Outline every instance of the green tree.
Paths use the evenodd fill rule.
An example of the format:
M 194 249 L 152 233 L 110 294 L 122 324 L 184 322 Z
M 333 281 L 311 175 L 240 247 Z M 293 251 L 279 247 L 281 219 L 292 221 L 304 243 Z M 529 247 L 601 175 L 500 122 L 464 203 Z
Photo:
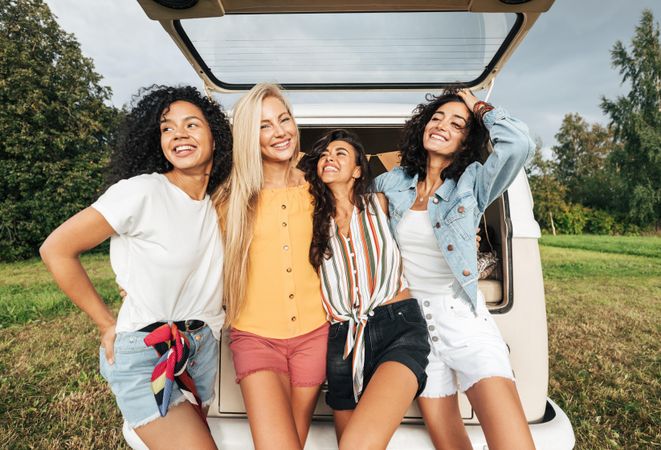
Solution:
M 602 98 L 601 106 L 604 112 L 610 116 L 610 123 L 614 131 L 616 140 L 622 143 L 621 147 L 613 151 L 611 158 L 617 172 L 625 187 L 625 195 L 619 206 L 621 213 L 625 214 L 630 222 L 643 227 L 660 226 L 661 212 L 661 48 L 659 24 L 655 22 L 651 10 L 645 10 L 632 38 L 630 52 L 625 47 L 621 41 L 617 41 L 611 51 L 612 63 L 614 67 L 618 68 L 623 82 L 629 82 L 630 88 L 629 93 L 614 100 Z
M 554 172 L 559 182 L 565 186 L 567 191 L 566 199 L 571 202 L 578 203 L 593 208 L 612 210 L 615 205 L 614 199 L 619 195 L 617 188 L 617 178 L 613 173 L 612 167 L 609 163 L 609 155 L 617 145 L 614 141 L 613 133 L 610 129 L 598 124 L 588 124 L 578 113 L 565 115 L 561 126 L 555 137 L 558 144 L 552 148 L 557 162 Z
M 557 164 L 554 160 L 544 159 L 542 152 L 542 142 L 538 139 L 536 142 L 536 147 L 534 156 L 526 167 L 534 204 L 533 213 L 541 228 L 551 231 L 558 217 L 566 207 L 565 197 L 566 193 L 566 189 L 564 185 L 560 183 L 555 175 Z
M 67 218 L 93 201 L 103 182 L 102 170 L 107 162 L 109 133 L 118 118 L 118 111 L 105 103 L 110 99 L 111 90 L 100 85 L 101 77 L 95 71 L 91 60 L 83 56 L 75 37 L 61 30 L 48 7 L 40 0 L 6 0 L 0 3 L 0 124 L 0 233 L 0 260 L 11 260 L 35 255 L 39 245 L 51 230 Z

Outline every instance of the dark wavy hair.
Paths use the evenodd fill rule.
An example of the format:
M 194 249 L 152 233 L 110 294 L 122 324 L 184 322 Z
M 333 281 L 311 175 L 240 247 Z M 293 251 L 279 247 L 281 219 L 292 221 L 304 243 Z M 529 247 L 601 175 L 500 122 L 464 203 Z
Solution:
M 230 172 L 232 161 L 232 138 L 230 126 L 226 115 L 218 103 L 200 93 L 195 87 L 189 86 L 173 87 L 157 85 L 140 89 L 132 99 L 132 107 L 126 115 L 119 128 L 114 144 L 106 179 L 108 185 L 133 176 L 155 172 L 162 173 L 170 171 L 173 167 L 165 157 L 160 145 L 160 122 L 163 114 L 168 110 L 170 105 L 177 101 L 186 101 L 200 108 L 210 127 L 215 147 L 207 191 L 210 194 L 226 179 Z
M 427 160 L 428 156 L 423 146 L 423 137 L 425 128 L 438 108 L 447 102 L 463 102 L 462 98 L 458 96 L 455 89 L 451 89 L 438 96 L 427 94 L 426 98 L 427 102 L 418 105 L 414 111 L 411 119 L 405 124 L 402 134 L 402 140 L 400 144 L 401 154 L 401 165 L 410 177 L 417 175 L 419 180 L 423 180 L 426 175 Z M 462 148 L 455 152 L 453 162 L 441 172 L 441 180 L 451 179 L 458 180 L 465 170 L 467 166 L 476 161 L 484 162 L 488 154 L 489 133 L 480 119 L 476 118 L 471 110 L 466 130 L 466 136 L 462 144 Z
M 348 143 L 355 149 L 356 163 L 361 170 L 361 177 L 355 181 L 352 193 L 352 203 L 362 212 L 366 207 L 364 195 L 372 190 L 372 179 L 369 168 L 367 156 L 363 145 L 359 138 L 352 132 L 342 129 L 335 129 L 328 132 L 314 144 L 312 150 L 301 162 L 299 166 L 305 173 L 305 177 L 310 185 L 310 191 L 314 198 L 313 229 L 312 241 L 310 246 L 309 259 L 315 270 L 323 263 L 324 258 L 329 258 L 333 255 L 329 245 L 330 233 L 330 222 L 335 213 L 335 200 L 331 191 L 317 174 L 317 166 L 321 153 L 325 151 L 331 142 L 340 140 Z

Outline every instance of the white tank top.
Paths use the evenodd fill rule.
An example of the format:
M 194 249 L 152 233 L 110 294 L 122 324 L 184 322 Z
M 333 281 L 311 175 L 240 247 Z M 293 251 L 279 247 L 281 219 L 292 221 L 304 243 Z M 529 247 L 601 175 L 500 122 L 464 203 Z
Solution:
M 404 275 L 409 284 L 409 288 L 414 297 L 420 299 L 453 294 L 452 286 L 454 279 L 452 272 L 443 254 L 439 248 L 432 227 L 428 211 L 417 211 L 409 209 L 405 213 L 397 226 L 396 232 L 402 258 Z

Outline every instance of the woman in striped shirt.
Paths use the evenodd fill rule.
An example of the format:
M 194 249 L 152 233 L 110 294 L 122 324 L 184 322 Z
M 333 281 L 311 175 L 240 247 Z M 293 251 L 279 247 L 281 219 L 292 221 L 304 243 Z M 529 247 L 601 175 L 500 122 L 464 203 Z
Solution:
M 333 130 L 319 140 L 303 164 L 315 201 L 313 237 L 310 249 L 310 261 L 320 274 L 323 304 L 331 325 L 328 342 L 327 365 L 328 392 L 325 399 L 334 412 L 335 426 L 340 448 L 385 448 L 412 401 L 424 387 L 426 381 L 425 370 L 430 349 L 427 337 L 426 325 L 416 300 L 411 298 L 402 274 L 400 253 L 388 226 L 386 198 L 381 194 L 369 193 L 371 182 L 368 171 L 367 158 L 362 145 L 356 136 L 346 130 Z

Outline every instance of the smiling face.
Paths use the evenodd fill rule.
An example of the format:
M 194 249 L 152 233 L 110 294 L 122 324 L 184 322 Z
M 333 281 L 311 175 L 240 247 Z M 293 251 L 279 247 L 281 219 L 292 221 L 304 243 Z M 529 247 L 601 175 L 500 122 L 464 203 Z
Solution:
M 442 104 L 436 111 L 425 127 L 423 138 L 423 148 L 430 154 L 441 156 L 450 159 L 454 153 L 461 149 L 462 144 L 466 136 L 466 132 L 470 116 L 470 112 L 467 107 L 463 102 L 452 101 Z
M 361 169 L 357 163 L 357 156 L 356 149 L 346 141 L 336 140 L 329 143 L 326 149 L 320 155 L 317 165 L 317 174 L 322 181 L 327 185 L 335 184 L 352 186 L 356 179 L 360 178 L 361 174 Z
M 282 101 L 274 97 L 268 97 L 263 100 L 262 105 L 260 131 L 260 147 L 263 160 L 271 162 L 289 162 L 293 156 L 298 143 L 298 136 L 296 124 L 293 118 Z
M 160 137 L 161 147 L 166 159 L 172 164 L 174 171 L 184 171 L 188 173 L 209 173 L 211 168 L 214 144 L 211 129 L 201 109 L 192 103 L 184 101 L 176 101 L 169 105 L 161 116 L 160 131 Z

